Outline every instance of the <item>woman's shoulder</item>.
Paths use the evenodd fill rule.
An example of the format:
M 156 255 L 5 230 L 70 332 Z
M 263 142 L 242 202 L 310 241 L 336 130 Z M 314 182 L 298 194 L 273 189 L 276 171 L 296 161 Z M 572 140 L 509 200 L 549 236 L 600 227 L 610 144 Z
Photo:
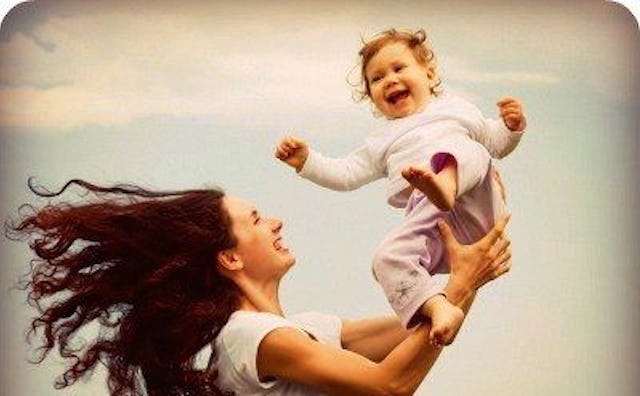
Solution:
M 236 311 L 230 317 L 227 323 L 220 332 L 215 342 L 216 354 L 216 366 L 219 374 L 218 381 L 221 387 L 231 389 L 242 389 L 245 394 L 262 394 L 265 389 L 271 389 L 273 394 L 303 394 L 308 395 L 313 394 L 306 388 L 298 392 L 290 392 L 289 387 L 293 385 L 277 380 L 260 382 L 256 365 L 259 347 L 262 342 L 272 331 L 282 328 L 293 328 L 303 334 L 308 334 L 319 341 L 324 342 L 332 332 L 328 330 L 329 323 L 334 323 L 333 328 L 337 328 L 335 323 L 340 320 L 336 317 L 315 312 L 307 312 L 285 317 L 266 312 Z M 283 393 L 273 390 L 277 387 L 284 387 Z M 296 390 L 299 385 L 295 385 Z
M 236 349 L 239 345 L 243 347 L 256 347 L 267 334 L 276 329 L 284 327 L 288 327 L 303 331 L 311 335 L 319 341 L 333 344 L 339 341 L 342 322 L 337 316 L 316 312 L 305 312 L 285 317 L 268 312 L 236 311 L 230 316 L 229 320 L 219 334 L 218 339 L 220 346 L 226 349 Z
M 215 341 L 216 356 L 218 356 L 217 367 L 222 368 L 230 376 L 232 372 L 240 373 L 242 377 L 247 375 L 251 378 L 257 378 L 255 363 L 260 343 L 269 333 L 278 328 L 285 327 L 296 327 L 293 323 L 281 316 L 265 312 L 235 311 L 230 317 L 226 325 L 222 328 Z
M 220 332 L 219 336 L 223 341 L 238 340 L 238 342 L 246 342 L 250 339 L 261 339 L 269 332 L 279 327 L 295 327 L 294 323 L 284 317 L 274 314 L 266 312 L 240 311 L 235 311 L 230 317 L 227 323 Z

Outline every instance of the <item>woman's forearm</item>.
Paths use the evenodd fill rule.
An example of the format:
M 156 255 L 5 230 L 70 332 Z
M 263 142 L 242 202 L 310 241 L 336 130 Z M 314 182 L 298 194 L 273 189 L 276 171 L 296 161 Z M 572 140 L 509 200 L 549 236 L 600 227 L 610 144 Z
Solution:
M 261 343 L 257 361 L 258 371 L 262 377 L 275 377 L 306 384 L 330 394 L 351 396 L 358 395 L 370 396 L 379 395 L 410 395 L 414 393 L 437 359 L 442 349 L 430 345 L 430 327 L 423 323 L 416 328 L 379 363 L 375 363 L 360 354 L 315 342 L 293 329 L 278 329 L 267 335 Z M 509 217 L 505 217 L 497 222 L 495 227 L 483 238 L 472 245 L 460 245 L 446 223 L 440 224 L 440 229 L 450 262 L 451 274 L 445 290 L 449 300 L 467 312 L 476 294 L 476 290 L 486 283 L 506 273 L 510 267 L 510 256 L 509 241 L 503 232 Z
M 474 299 L 476 294 L 476 290 L 466 285 L 462 282 L 458 280 L 453 276 L 451 276 L 449 281 L 445 288 L 446 295 L 449 302 L 461 308 L 466 315 L 468 312 Z
M 350 321 L 343 321 L 341 339 L 343 348 L 359 354 L 374 362 L 380 362 L 410 334 L 402 325 L 399 319 L 394 315 Z
M 394 394 L 412 394 L 418 387 L 435 363 L 442 349 L 431 346 L 429 336 L 430 326 L 426 324 L 421 324 L 396 348 L 379 364 L 381 368 L 389 371 L 389 382 Z M 448 297 L 452 303 L 460 307 L 467 314 L 475 297 L 475 290 L 463 281 L 452 276 L 445 289 Z
M 429 339 L 430 326 L 426 324 L 421 324 L 412 331 L 412 333 L 381 362 L 378 367 L 382 373 L 382 381 L 387 383 L 388 392 L 393 395 L 410 395 L 414 393 L 436 361 L 442 349 L 431 346 Z

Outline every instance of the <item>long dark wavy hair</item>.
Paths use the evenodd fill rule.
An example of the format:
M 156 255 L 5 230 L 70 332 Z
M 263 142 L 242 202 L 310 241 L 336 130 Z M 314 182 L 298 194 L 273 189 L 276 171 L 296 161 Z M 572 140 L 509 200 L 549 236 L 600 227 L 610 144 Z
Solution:
M 225 394 L 215 387 L 215 370 L 196 369 L 194 358 L 198 351 L 213 341 L 238 304 L 239 290 L 231 281 L 219 274 L 216 268 L 217 253 L 237 244 L 230 230 L 230 219 L 222 203 L 224 192 L 214 189 L 158 192 L 131 185 L 103 187 L 78 179 L 72 180 L 53 193 L 29 180 L 29 188 L 36 195 L 47 200 L 42 206 L 22 205 L 18 220 L 5 222 L 5 234 L 13 240 L 27 240 L 35 256 L 21 286 L 28 292 L 28 302 L 40 313 L 31 323 L 28 340 L 38 333 L 42 342 L 35 363 L 41 363 L 54 347 L 71 363 L 55 382 L 55 388 L 64 388 L 91 372 L 99 362 L 108 369 L 108 386 L 112 395 L 177 395 Z M 100 324 L 99 336 L 89 342 L 80 342 L 74 337 L 82 329 L 95 322 Z M 62 202 L 61 197 L 72 185 L 84 192 L 77 202 Z

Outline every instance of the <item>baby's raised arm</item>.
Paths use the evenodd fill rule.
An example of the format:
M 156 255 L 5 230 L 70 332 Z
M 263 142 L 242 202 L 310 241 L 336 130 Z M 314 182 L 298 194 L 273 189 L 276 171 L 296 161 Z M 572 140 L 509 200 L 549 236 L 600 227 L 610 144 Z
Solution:
M 370 151 L 365 144 L 343 158 L 324 157 L 321 153 L 310 149 L 306 141 L 298 137 L 290 136 L 282 139 L 276 147 L 275 152 L 276 157 L 295 169 L 299 175 L 321 186 L 338 191 L 348 191 L 356 189 L 365 184 L 386 176 L 378 160 L 372 158 Z
M 481 118 L 480 123 L 469 130 L 470 137 L 484 146 L 493 158 L 503 158 L 511 153 L 518 145 L 527 125 L 526 119 L 521 102 L 517 99 L 512 97 L 502 97 L 496 104 L 499 110 L 500 120 Z

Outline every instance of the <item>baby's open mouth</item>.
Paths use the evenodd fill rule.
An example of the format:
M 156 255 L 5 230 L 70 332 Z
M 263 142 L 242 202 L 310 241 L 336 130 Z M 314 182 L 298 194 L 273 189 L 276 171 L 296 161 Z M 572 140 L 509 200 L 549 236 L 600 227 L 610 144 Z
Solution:
M 403 91 L 398 91 L 393 93 L 386 98 L 387 101 L 392 104 L 396 104 L 399 101 L 409 96 L 409 90 L 401 90 Z

